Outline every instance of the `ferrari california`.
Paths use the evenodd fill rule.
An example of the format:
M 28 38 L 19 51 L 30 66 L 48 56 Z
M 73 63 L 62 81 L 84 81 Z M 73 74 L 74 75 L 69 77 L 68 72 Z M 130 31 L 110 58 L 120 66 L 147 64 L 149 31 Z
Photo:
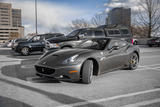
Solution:
M 135 70 L 137 67 L 140 59 L 139 52 L 140 51 L 138 47 L 133 45 L 132 44 L 122 40 L 114 38 L 91 38 L 93 39 L 88 39 L 81 42 L 76 48 L 68 49 L 64 49 L 56 50 L 51 52 L 45 53 L 35 65 L 36 73 L 38 76 L 45 77 L 50 77 L 58 79 L 65 79 L 70 80 L 73 82 L 77 81 L 81 81 L 84 83 L 88 84 L 92 82 L 92 78 L 94 75 L 97 76 L 104 73 L 120 69 L 124 69 Z

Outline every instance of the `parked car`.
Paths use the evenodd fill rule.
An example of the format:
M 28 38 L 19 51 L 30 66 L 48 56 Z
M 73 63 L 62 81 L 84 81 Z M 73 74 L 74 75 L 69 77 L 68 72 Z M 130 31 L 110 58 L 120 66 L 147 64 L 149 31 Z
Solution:
M 78 29 L 73 31 L 67 35 L 62 37 L 56 38 L 51 38 L 46 41 L 45 42 L 45 49 L 47 50 L 51 50 L 57 48 L 62 48 L 60 49 L 69 48 L 73 48 L 79 44 L 85 39 L 96 37 L 105 37 L 105 35 L 102 29 L 92 28 L 85 28 L 81 29 Z
M 107 25 L 103 25 L 101 26 L 100 26 L 96 28 L 87 28 L 74 30 L 74 31 L 64 37 L 60 38 L 52 38 L 47 40 L 49 41 L 44 43 L 46 43 L 46 50 L 50 50 L 57 48 L 72 48 L 76 46 L 80 43 L 82 42 L 82 40 L 89 38 L 100 37 L 98 38 L 105 37 L 112 37 L 121 38 L 122 40 L 126 40 L 128 42 L 132 43 L 133 41 L 133 36 L 130 31 L 128 27 L 117 25 L 112 25 L 112 26 Z
M 28 55 L 32 52 L 38 51 L 42 51 L 42 53 L 45 46 L 44 44 L 44 40 L 46 40 L 53 37 L 57 38 L 55 37 L 65 36 L 63 34 L 59 33 L 54 33 L 52 34 L 43 34 L 34 36 L 30 39 L 25 42 L 20 42 L 16 45 L 14 50 L 17 52 L 22 54 L 23 55 Z
M 133 70 L 137 68 L 139 61 L 139 48 L 123 40 L 118 39 L 114 38 L 91 38 L 93 39 L 88 39 L 82 41 L 78 46 L 73 49 L 62 49 L 51 52 L 50 51 L 42 56 L 39 61 L 35 64 L 35 68 L 37 72 L 36 74 L 39 76 L 44 77 L 53 77 L 59 79 L 65 79 L 73 81 L 77 81 L 82 80 L 82 82 L 87 84 L 91 83 L 93 74 L 94 75 L 98 75 L 118 69 L 126 68 L 127 69 Z
M 12 49 L 13 51 L 14 49 L 17 45 L 19 42 L 24 42 L 28 40 L 25 38 L 15 38 L 17 39 L 13 39 L 11 42 L 11 46 L 10 46 Z
M 6 42 L 6 47 L 11 48 L 13 40 L 10 40 Z
M 106 37 L 112 37 L 119 38 L 133 44 L 133 36 L 129 28 L 126 26 L 116 24 L 114 25 L 104 25 L 97 27 L 97 28 L 101 29 L 99 28 L 103 29 L 104 32 Z
M 154 37 L 156 38 L 152 38 L 147 41 L 148 46 L 150 47 L 154 46 L 158 46 L 159 48 L 160 44 L 160 37 Z

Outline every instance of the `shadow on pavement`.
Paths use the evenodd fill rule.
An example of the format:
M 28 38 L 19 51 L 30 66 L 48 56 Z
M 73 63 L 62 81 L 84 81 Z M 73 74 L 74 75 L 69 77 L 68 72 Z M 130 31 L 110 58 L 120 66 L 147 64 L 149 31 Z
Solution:
M 15 65 L 11 65 L 5 66 L 1 68 L 1 73 L 6 76 L 12 77 L 13 78 L 17 78 L 25 81 L 29 81 L 35 83 L 59 83 L 61 82 L 57 80 L 52 78 L 43 78 L 36 76 L 36 71 L 34 67 L 35 62 L 38 60 L 34 59 L 31 59 L 33 60 L 25 60 L 21 61 L 21 64 Z
M 50 99 L 58 102 L 62 104 L 72 104 L 82 102 L 88 102 L 85 100 L 81 99 L 66 95 L 59 93 L 54 93 L 48 92 L 44 90 L 42 90 L 32 87 L 21 84 L 11 81 L 3 79 L 0 78 L 0 81 L 2 81 L 8 84 L 9 84 L 19 87 L 30 90 L 31 91 L 42 94 L 49 98 Z M 97 104 L 92 103 L 92 105 L 91 103 L 92 107 L 104 107 L 104 106 Z
M 10 58 L 14 58 L 25 59 L 34 59 L 32 58 L 37 59 L 44 53 L 40 52 L 36 52 L 29 54 L 31 55 L 25 56 L 24 56 L 19 53 L 17 53 L 10 49 L 1 49 L 0 51 L 0 55 L 4 55 Z
M 33 107 L 29 105 L 19 101 L 17 101 L 13 99 L 8 98 L 0 96 L 0 107 L 14 107 L 12 106 L 17 107 Z

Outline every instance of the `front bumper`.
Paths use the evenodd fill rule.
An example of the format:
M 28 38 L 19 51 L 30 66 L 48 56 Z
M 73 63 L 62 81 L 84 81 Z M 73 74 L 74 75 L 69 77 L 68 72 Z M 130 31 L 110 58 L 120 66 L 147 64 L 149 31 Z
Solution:
M 16 46 L 12 48 L 14 49 L 13 50 L 16 52 L 20 53 L 22 48 L 20 46 Z
M 64 80 L 64 79 L 69 80 L 73 82 L 81 80 L 80 79 L 80 71 L 81 65 L 74 65 L 62 67 L 57 67 L 53 68 L 55 67 L 51 67 L 40 65 L 35 65 L 35 68 L 37 72 L 36 73 L 38 76 L 51 77 L 61 80 L 61 79 Z

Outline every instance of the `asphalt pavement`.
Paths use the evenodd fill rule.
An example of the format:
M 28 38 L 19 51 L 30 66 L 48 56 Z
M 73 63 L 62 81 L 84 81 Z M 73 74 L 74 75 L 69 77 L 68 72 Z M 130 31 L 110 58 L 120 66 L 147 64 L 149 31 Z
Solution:
M 107 73 L 96 77 L 94 77 L 92 84 L 86 85 L 88 84 L 83 84 L 79 82 L 73 83 L 66 81 L 60 81 L 52 79 L 40 78 L 35 75 L 34 65 L 42 53 L 35 53 L 29 56 L 22 56 L 16 53 L 9 49 L 5 48 L 0 48 L 0 107 L 32 107 L 30 106 L 39 107 L 122 107 L 120 106 L 127 107 L 160 107 L 160 48 L 153 48 L 155 47 L 150 48 L 146 46 L 140 46 L 141 53 L 140 56 L 140 61 L 138 69 L 133 71 L 127 70 L 119 70 L 112 72 Z

